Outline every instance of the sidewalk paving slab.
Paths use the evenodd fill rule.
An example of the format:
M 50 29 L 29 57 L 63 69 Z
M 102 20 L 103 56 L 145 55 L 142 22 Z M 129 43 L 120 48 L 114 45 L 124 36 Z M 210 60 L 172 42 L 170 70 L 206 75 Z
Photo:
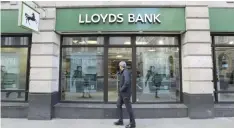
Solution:
M 114 127 L 113 122 L 117 120 L 111 119 L 64 119 L 42 120 L 35 120 L 19 119 L 5 118 L 1 118 L 1 124 L 2 128 L 124 128 L 124 126 L 115 126 Z M 137 127 L 135 128 L 234 128 L 234 117 L 229 117 L 231 118 L 225 118 L 203 119 L 192 119 L 194 120 L 187 118 L 170 118 L 150 119 L 136 119 Z M 125 124 L 127 124 L 129 120 L 124 120 Z

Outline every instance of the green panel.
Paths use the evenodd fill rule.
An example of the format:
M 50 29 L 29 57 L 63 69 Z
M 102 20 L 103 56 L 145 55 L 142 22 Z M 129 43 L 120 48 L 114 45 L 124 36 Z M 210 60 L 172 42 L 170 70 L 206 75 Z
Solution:
M 210 21 L 210 26 L 211 32 L 234 32 L 234 9 L 232 8 L 211 8 L 209 9 Z
M 31 32 L 18 26 L 18 10 L 1 10 L 1 33 L 31 33 Z
M 56 24 L 56 31 L 63 32 L 70 32 L 91 31 L 184 31 L 185 29 L 185 9 L 183 8 L 81 8 L 79 9 L 57 9 Z M 78 21 L 80 13 L 83 16 L 87 14 L 91 17 L 90 15 L 95 14 L 112 14 L 123 14 L 124 21 L 121 23 L 114 23 L 112 24 L 100 22 L 95 24 L 94 23 L 90 24 L 79 24 L 79 19 Z M 161 14 L 159 18 L 161 20 L 161 24 L 154 24 L 148 23 L 148 22 L 144 24 L 139 22 L 135 24 L 129 24 L 128 21 L 128 14 L 136 14 L 134 15 L 140 14 L 144 15 L 145 14 Z

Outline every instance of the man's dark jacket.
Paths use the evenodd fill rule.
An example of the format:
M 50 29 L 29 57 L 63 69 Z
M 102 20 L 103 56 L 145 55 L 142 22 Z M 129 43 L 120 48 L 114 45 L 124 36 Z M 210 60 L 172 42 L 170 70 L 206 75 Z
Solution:
M 123 97 L 130 97 L 131 95 L 131 76 L 130 72 L 126 69 L 125 69 L 121 71 L 119 75 L 119 81 L 120 79 L 119 84 L 119 94 Z

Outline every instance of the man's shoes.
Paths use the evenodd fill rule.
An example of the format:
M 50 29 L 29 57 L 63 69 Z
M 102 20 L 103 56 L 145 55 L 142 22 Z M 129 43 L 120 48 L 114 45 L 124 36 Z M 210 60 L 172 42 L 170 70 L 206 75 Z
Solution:
M 115 124 L 113 125 L 123 125 L 124 124 L 123 121 L 118 121 L 113 123 Z
M 135 128 L 136 127 L 135 124 L 131 124 L 131 123 L 127 125 L 126 124 L 125 128 Z
M 159 96 L 155 96 L 155 98 L 161 98 Z

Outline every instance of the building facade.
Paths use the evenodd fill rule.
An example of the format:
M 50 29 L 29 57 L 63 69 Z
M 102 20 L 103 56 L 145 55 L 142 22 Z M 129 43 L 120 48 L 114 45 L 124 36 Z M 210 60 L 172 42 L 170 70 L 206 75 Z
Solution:
M 127 62 L 128 69 L 131 73 L 132 83 L 132 97 L 133 107 L 137 118 L 183 117 L 196 118 L 208 118 L 234 116 L 234 3 L 224 1 L 220 2 L 109 2 L 95 1 L 95 5 L 91 2 L 37 2 L 38 5 L 32 4 L 40 13 L 39 33 L 33 32 L 17 26 L 19 3 L 14 1 L 10 2 L 1 2 L 1 103 L 2 117 L 8 118 L 12 117 L 45 120 L 53 118 L 116 118 L 115 104 L 118 88 L 118 63 L 123 60 Z

